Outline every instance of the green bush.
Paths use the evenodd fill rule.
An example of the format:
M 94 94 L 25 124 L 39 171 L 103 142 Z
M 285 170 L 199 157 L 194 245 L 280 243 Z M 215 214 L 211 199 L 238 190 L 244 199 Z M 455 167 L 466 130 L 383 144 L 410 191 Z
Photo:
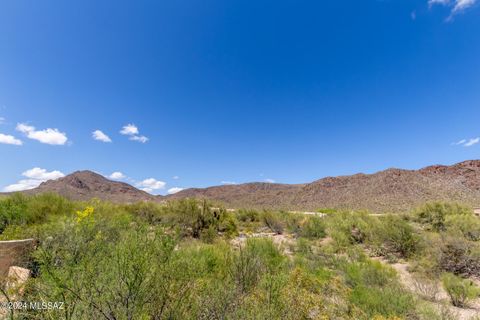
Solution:
M 282 234 L 284 229 L 283 223 L 282 222 L 278 216 L 279 215 L 271 211 L 264 211 L 261 216 L 263 222 L 265 226 L 269 228 L 272 232 L 274 232 L 278 234 Z
M 139 202 L 134 204 L 128 205 L 125 208 L 128 212 L 146 221 L 150 224 L 157 224 L 163 221 L 164 215 L 164 210 L 162 206 L 158 204 L 151 202 Z
M 353 263 L 347 263 L 344 267 L 345 277 L 347 285 L 353 288 L 358 287 L 385 287 L 396 283 L 397 277 L 395 270 L 390 267 L 386 266 L 379 262 L 368 259 L 367 260 Z
M 420 238 L 414 231 L 411 225 L 400 217 L 392 215 L 388 215 L 380 220 L 382 222 L 374 226 L 374 231 L 372 237 L 372 242 L 379 247 L 382 255 L 394 254 L 404 258 L 409 258 L 419 250 Z
M 366 319 L 376 319 L 376 317 L 380 316 L 392 318 L 398 317 L 404 319 L 414 318 L 413 317 L 415 306 L 415 301 L 411 295 L 397 288 L 378 288 L 356 287 L 353 290 L 350 296 L 350 301 L 357 306 L 367 315 Z
M 202 233 L 210 228 L 216 232 L 225 232 L 230 235 L 234 234 L 236 231 L 236 223 L 231 213 L 230 213 L 224 208 L 215 208 L 206 200 L 201 201 L 194 199 L 182 199 L 184 200 L 171 201 L 163 208 L 164 212 L 165 222 L 179 227 L 184 235 L 196 238 L 200 238 Z
M 258 211 L 251 209 L 241 209 L 236 212 L 237 218 L 239 221 L 244 222 L 260 222 L 260 214 Z
M 0 200 L 0 232 L 2 232 L 9 226 L 21 226 L 44 223 L 63 215 L 63 216 L 73 214 L 75 206 L 72 202 L 56 194 L 51 193 L 47 193 L 34 196 L 27 196 L 18 193 Z
M 419 222 L 427 226 L 430 230 L 437 231 L 445 231 L 446 229 L 445 222 L 446 216 L 469 215 L 473 213 L 473 209 L 461 205 L 456 203 L 432 202 L 433 203 L 428 203 L 416 210 L 414 214 Z
M 476 287 L 472 281 L 463 279 L 450 273 L 446 273 L 442 275 L 442 280 L 444 287 L 451 299 L 453 305 L 459 307 L 466 307 L 472 299 L 474 299 L 478 297 L 480 293 L 480 289 Z
M 302 231 L 302 226 L 304 222 L 305 218 L 303 214 L 295 213 L 291 213 L 285 212 L 284 215 L 287 231 L 291 233 L 296 236 L 300 236 Z
M 338 246 L 345 247 L 352 244 L 363 243 L 372 238 L 372 226 L 378 222 L 377 218 L 369 216 L 367 212 L 347 212 L 345 211 L 329 215 L 324 218 L 327 224 L 328 232 L 335 241 Z
M 447 230 L 455 232 L 457 231 L 467 239 L 471 241 L 480 241 L 480 219 L 473 215 L 450 215 L 445 218 L 445 225 Z
M 29 199 L 25 196 L 19 193 L 16 193 L 9 197 L 0 200 L 0 232 L 3 232 L 9 225 L 13 224 L 22 225 L 33 222 L 33 219 L 30 215 L 28 211 L 28 203 Z
M 300 231 L 300 235 L 306 238 L 313 239 L 320 239 L 325 237 L 326 235 L 326 225 L 324 220 L 325 219 L 320 217 L 314 216 L 310 216 L 312 217 L 307 217 L 306 221 L 303 224 Z
M 56 194 L 52 193 L 46 193 L 31 197 L 28 203 L 28 213 L 33 219 L 32 223 L 37 222 L 46 221 L 49 217 L 73 214 L 75 207 L 73 203 L 65 198 Z

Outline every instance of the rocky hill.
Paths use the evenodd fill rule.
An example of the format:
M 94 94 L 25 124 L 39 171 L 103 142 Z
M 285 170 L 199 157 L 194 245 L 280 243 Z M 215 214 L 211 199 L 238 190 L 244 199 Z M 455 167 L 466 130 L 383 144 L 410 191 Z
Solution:
M 122 182 L 112 181 L 99 174 L 89 171 L 78 171 L 59 179 L 46 181 L 42 183 L 37 188 L 30 190 L 24 192 L 28 194 L 36 194 L 50 192 L 54 192 L 73 200 L 88 200 L 94 198 L 120 203 L 127 203 L 141 201 L 155 200 L 155 197 L 128 184 Z
M 474 206 L 480 206 L 480 160 L 470 160 L 450 166 L 435 165 L 418 170 L 389 169 L 372 174 L 357 174 L 349 176 L 331 177 L 324 178 L 307 184 L 297 185 L 261 184 L 255 183 L 251 184 L 222 186 L 203 189 L 188 189 L 168 197 L 172 198 L 195 197 L 204 197 L 224 202 L 228 206 L 234 207 L 245 206 L 261 208 L 271 208 L 309 210 L 324 208 L 366 209 L 374 212 L 397 211 L 408 210 L 427 201 L 438 200 L 457 201 Z
M 25 192 L 31 194 L 47 192 L 56 192 L 71 199 L 86 200 L 94 197 L 115 202 L 158 201 L 186 198 L 206 198 L 224 203 L 228 207 L 276 208 L 277 209 L 314 210 L 322 208 L 366 209 L 374 212 L 399 211 L 408 210 L 425 202 L 435 200 L 457 201 L 480 208 L 480 160 L 471 160 L 448 166 L 436 165 L 417 170 L 389 169 L 372 174 L 358 174 L 349 176 L 329 177 L 318 180 L 311 183 L 294 185 L 266 183 L 252 183 L 204 188 L 187 189 L 170 196 L 153 196 L 126 183 L 111 181 L 100 175 L 89 171 L 79 171 L 57 180 L 44 182 L 39 187 Z

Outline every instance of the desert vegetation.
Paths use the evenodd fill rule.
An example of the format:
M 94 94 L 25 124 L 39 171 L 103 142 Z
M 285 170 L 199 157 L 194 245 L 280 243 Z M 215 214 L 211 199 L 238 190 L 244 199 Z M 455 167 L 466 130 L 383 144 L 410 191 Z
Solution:
M 480 275 L 480 221 L 469 207 L 448 203 L 429 203 L 412 211 L 394 215 L 373 215 L 366 212 L 323 209 L 321 214 L 307 214 L 277 211 L 260 211 L 251 209 L 229 210 L 205 200 L 175 200 L 163 203 L 141 202 L 133 204 L 115 204 L 99 200 L 71 201 L 54 194 L 30 196 L 17 194 L 0 199 L 0 240 L 34 238 L 37 244 L 25 267 L 31 270 L 31 276 L 20 293 L 2 289 L 2 300 L 61 302 L 63 307 L 40 310 L 18 309 L 5 315 L 14 319 L 423 319 L 476 319 L 479 291 L 476 282 Z

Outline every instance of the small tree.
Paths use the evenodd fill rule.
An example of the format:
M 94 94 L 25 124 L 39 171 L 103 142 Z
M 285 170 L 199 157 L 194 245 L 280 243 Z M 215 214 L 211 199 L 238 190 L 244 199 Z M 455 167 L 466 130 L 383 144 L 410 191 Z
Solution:
M 466 307 L 471 300 L 475 298 L 480 294 L 480 290 L 474 285 L 472 281 L 463 279 L 451 273 L 445 273 L 442 277 L 442 281 L 445 289 L 450 297 L 453 305 L 459 307 Z
M 463 206 L 459 204 L 455 203 L 434 202 L 428 203 L 416 210 L 415 214 L 419 222 L 428 226 L 430 230 L 437 231 L 446 231 L 445 221 L 447 216 L 458 215 L 471 215 L 473 212 L 471 208 Z

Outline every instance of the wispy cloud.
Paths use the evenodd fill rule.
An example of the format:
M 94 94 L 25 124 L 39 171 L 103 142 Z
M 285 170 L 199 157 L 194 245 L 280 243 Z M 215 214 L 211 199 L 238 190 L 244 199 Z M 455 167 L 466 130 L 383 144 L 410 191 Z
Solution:
M 269 183 L 274 183 L 277 182 L 273 179 L 265 179 L 264 182 Z
M 3 192 L 14 192 L 32 189 L 38 186 L 43 182 L 48 180 L 52 180 L 64 177 L 64 175 L 62 172 L 55 170 L 50 172 L 45 169 L 36 167 L 23 172 L 22 174 L 26 179 L 19 180 L 17 183 L 9 185 L 3 188 Z
M 474 137 L 476 138 L 464 139 L 463 139 L 457 142 L 452 143 L 452 145 L 462 146 L 466 147 L 470 147 L 475 145 L 479 143 L 480 141 L 480 137 Z
M 0 124 L 3 124 L 6 120 L 4 117 L 0 117 Z
M 452 1 L 450 0 L 429 0 L 428 3 L 430 7 L 434 5 L 447 5 Z
M 141 143 L 145 143 L 150 139 L 144 136 L 138 136 L 134 135 L 136 136 L 132 136 L 128 139 L 134 141 L 137 141 Z
M 165 188 L 166 184 L 165 182 L 157 180 L 154 178 L 149 178 L 137 183 L 136 182 L 136 186 L 142 190 L 149 193 L 153 193 L 155 191 L 160 190 Z
M 117 180 L 122 180 L 128 177 L 121 172 L 117 171 L 115 172 L 114 172 L 108 176 L 110 179 Z
M 68 140 L 66 133 L 61 132 L 57 129 L 48 128 L 43 130 L 38 130 L 33 126 L 28 125 L 24 123 L 17 123 L 16 130 L 23 133 L 30 139 L 36 140 L 40 142 L 45 144 L 56 145 L 64 145 Z
M 471 7 L 475 4 L 477 0 L 456 0 L 455 4 L 452 10 L 452 14 L 453 12 L 454 14 L 465 10 Z
M 111 138 L 100 130 L 96 130 L 92 132 L 92 136 L 94 140 L 100 141 L 108 143 L 112 142 Z
M 185 189 L 183 188 L 178 187 L 174 187 L 167 190 L 168 194 L 174 194 L 179 192 Z
M 469 147 L 479 143 L 480 141 L 480 137 L 476 137 L 478 138 L 473 138 L 469 139 L 469 141 L 465 143 L 464 144 L 465 147 Z
M 123 135 L 137 135 L 139 132 L 138 128 L 133 124 L 128 124 L 124 126 L 123 126 L 122 130 L 119 132 Z
M 19 146 L 23 145 L 23 142 L 20 140 L 11 135 L 8 135 L 0 133 L 0 143 L 5 144 L 15 145 Z
M 181 178 L 178 176 L 175 176 L 171 177 L 175 180 L 177 180 Z
M 124 135 L 129 136 L 129 140 L 134 141 L 136 141 L 141 143 L 145 143 L 150 139 L 147 137 L 139 134 L 139 130 L 137 126 L 133 124 L 128 124 L 124 126 L 120 132 L 120 134 Z
M 430 8 L 436 5 L 440 5 L 449 7 L 451 8 L 451 12 L 449 17 L 447 17 L 446 21 L 450 21 L 453 19 L 454 15 L 461 13 L 470 8 L 474 6 L 477 2 L 477 0 L 429 0 L 428 3 Z
M 238 182 L 230 181 L 221 181 L 221 184 L 226 185 L 236 185 L 237 183 Z

